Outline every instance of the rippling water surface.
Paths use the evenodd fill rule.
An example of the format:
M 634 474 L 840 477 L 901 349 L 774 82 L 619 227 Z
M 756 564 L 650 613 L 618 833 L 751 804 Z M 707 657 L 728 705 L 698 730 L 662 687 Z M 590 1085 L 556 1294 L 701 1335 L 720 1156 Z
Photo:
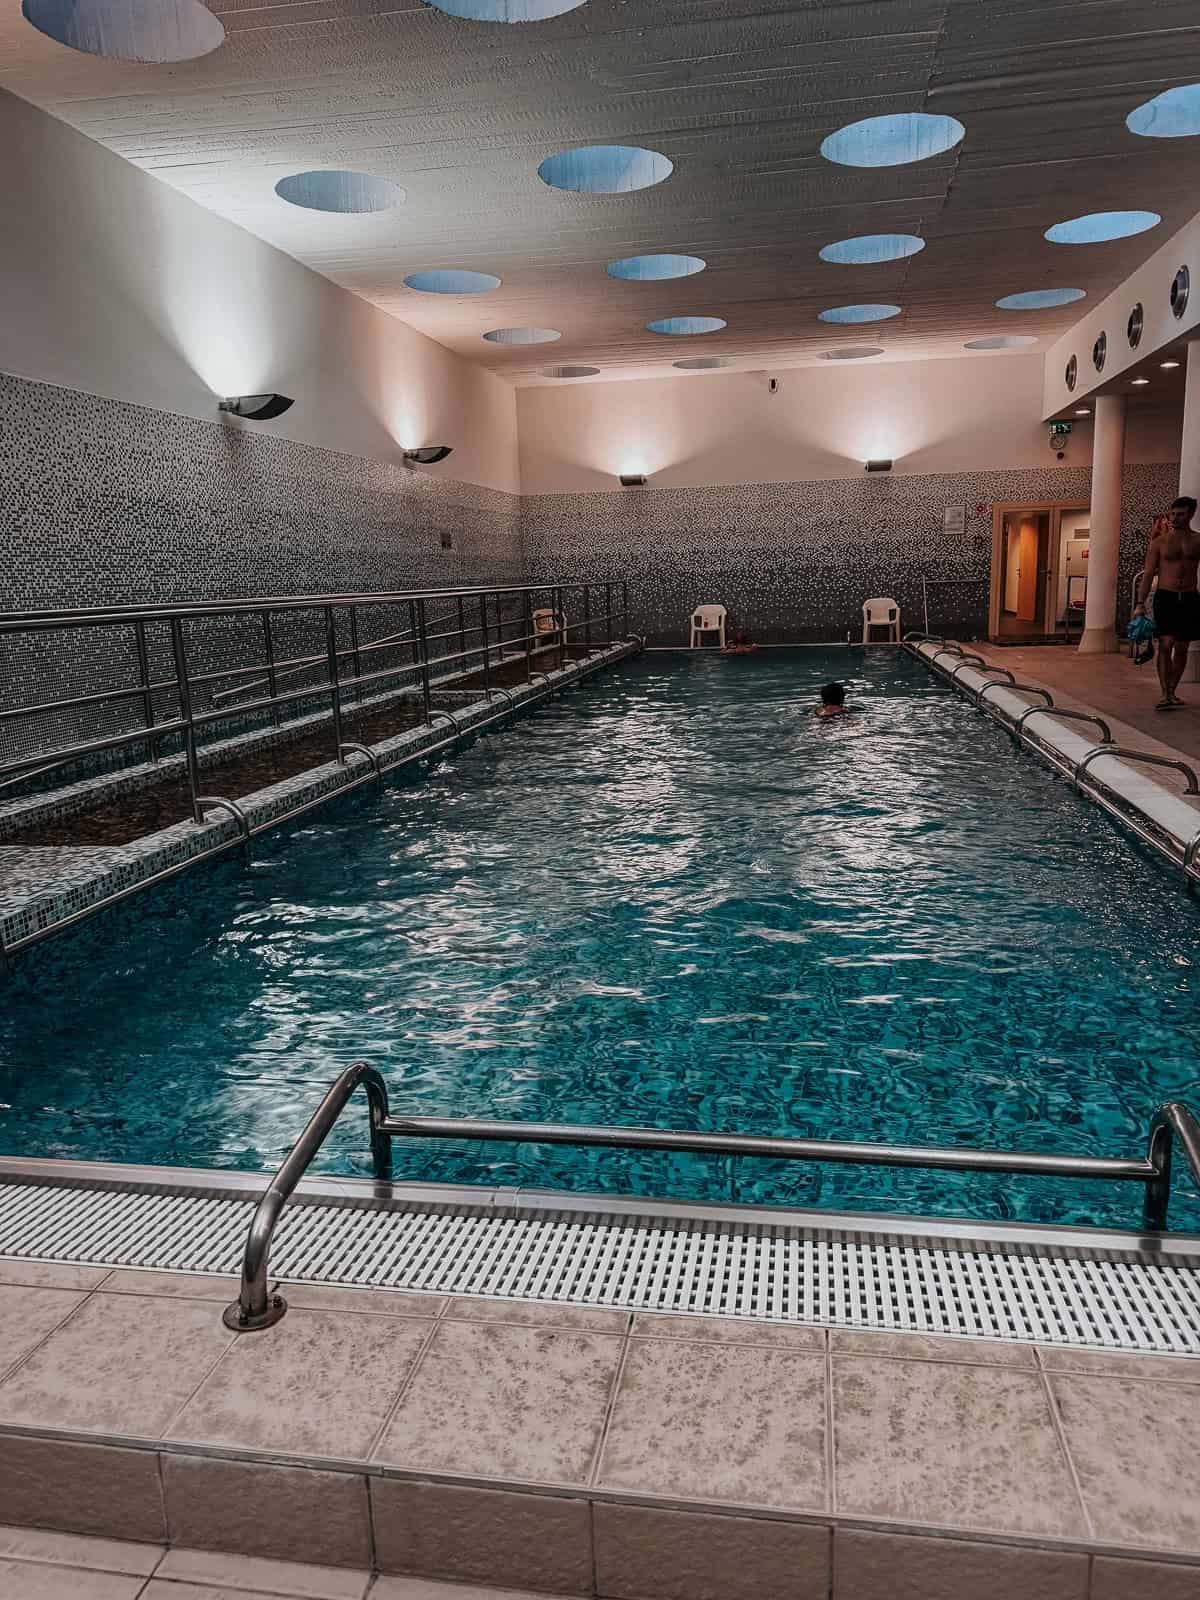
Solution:
M 93 927 L 87 937 L 45 951 L 15 987 L 0 1021 L 0 1151 L 248 1169 L 274 1165 L 339 1067 L 363 1056 L 384 1069 L 396 1109 L 560 1121 L 625 1122 L 860 1139 L 965 1143 L 1123 1154 L 1140 1149 L 1152 1108 L 1168 1095 L 1200 1100 L 1193 976 L 1197 915 L 1178 881 L 899 651 L 780 651 L 745 660 L 643 656 L 410 782 L 332 811 L 283 840 L 261 841 L 251 870 L 231 866 Z M 1137 1186 L 1003 1179 L 564 1149 L 398 1145 L 397 1173 L 423 1178 L 726 1198 L 833 1206 L 1127 1224 L 1141 1205 Z M 842 724 L 817 724 L 808 713 L 818 684 L 845 673 L 862 713 Z M 326 1170 L 366 1171 L 364 1117 L 350 1113 L 321 1158 Z M 1173 1222 L 1200 1227 L 1200 1205 L 1179 1174 Z

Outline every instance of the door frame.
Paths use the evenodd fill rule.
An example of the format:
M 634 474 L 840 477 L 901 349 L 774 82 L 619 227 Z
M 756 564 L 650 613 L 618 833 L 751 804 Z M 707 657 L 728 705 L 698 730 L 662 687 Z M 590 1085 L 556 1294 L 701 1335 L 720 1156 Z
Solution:
M 1004 519 L 1016 511 L 1049 515 L 1049 564 L 1042 576 L 1043 587 L 1042 594 L 1043 633 L 1047 636 L 1056 631 L 1046 626 L 1052 584 L 1056 581 L 1061 537 L 1061 517 L 1063 513 L 1090 511 L 1092 502 L 1077 495 L 1059 500 L 1048 499 L 995 502 L 992 507 L 993 529 L 988 618 L 988 638 L 994 641 L 999 637 L 1002 594 Z

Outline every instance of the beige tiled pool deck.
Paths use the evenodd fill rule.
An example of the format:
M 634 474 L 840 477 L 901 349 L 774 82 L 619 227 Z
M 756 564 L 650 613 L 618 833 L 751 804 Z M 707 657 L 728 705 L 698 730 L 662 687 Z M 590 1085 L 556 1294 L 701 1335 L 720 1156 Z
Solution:
M 234 1284 L 217 1278 L 0 1260 L 0 1525 L 0 1595 L 42 1600 L 92 1594 L 107 1600 L 230 1600 L 249 1593 L 354 1598 L 393 1600 L 478 1600 L 480 1584 L 509 1592 L 654 1600 L 1181 1600 L 1200 1595 L 1200 1358 L 1143 1356 L 1002 1342 L 841 1330 L 497 1300 L 288 1285 L 289 1314 L 269 1331 L 234 1336 L 220 1322 Z M 97 1550 L 29 1528 L 126 1543 Z

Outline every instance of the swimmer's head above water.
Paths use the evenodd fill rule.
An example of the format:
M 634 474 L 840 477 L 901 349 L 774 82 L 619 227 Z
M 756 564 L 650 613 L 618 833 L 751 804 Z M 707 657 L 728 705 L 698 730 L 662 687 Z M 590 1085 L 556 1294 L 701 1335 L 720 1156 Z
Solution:
M 816 716 L 824 718 L 846 715 L 847 710 L 845 703 L 845 686 L 838 682 L 829 682 L 820 689 L 820 705 L 813 710 Z

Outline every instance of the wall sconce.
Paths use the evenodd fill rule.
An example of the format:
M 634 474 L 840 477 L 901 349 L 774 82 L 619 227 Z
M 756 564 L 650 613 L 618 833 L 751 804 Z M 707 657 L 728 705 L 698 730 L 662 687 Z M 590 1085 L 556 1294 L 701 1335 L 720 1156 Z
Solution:
M 221 399 L 218 406 L 218 410 L 251 420 L 269 420 L 279 416 L 292 407 L 294 400 L 281 394 L 258 394 Z
M 642 487 L 647 485 L 647 477 L 643 474 L 619 474 L 619 483 L 624 487 Z
M 452 453 L 452 447 L 445 445 L 439 445 L 410 449 L 406 449 L 403 454 L 403 460 L 424 465 L 431 465 L 442 461 Z
M 893 467 L 893 460 L 880 458 L 866 461 L 865 470 L 869 472 L 890 472 Z

